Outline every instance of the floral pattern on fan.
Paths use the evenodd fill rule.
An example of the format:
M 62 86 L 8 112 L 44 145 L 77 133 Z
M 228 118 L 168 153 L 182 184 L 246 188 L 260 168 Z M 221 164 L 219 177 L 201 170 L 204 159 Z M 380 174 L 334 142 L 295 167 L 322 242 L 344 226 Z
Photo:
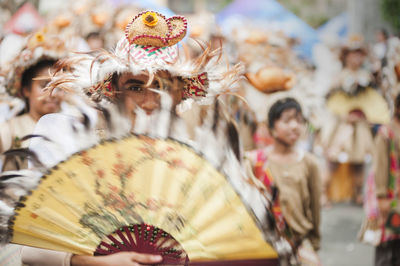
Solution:
M 112 174 L 118 177 L 120 184 L 110 184 L 105 177 L 106 170 L 102 169 L 102 165 L 97 165 L 96 160 L 88 155 L 85 151 L 81 152 L 82 163 L 88 166 L 96 177 L 95 184 L 95 193 L 100 196 L 103 202 L 103 206 L 108 207 L 115 211 L 131 224 L 140 223 L 144 223 L 143 219 L 135 210 L 141 208 L 156 212 L 164 208 L 172 210 L 175 206 L 161 200 L 149 197 L 145 203 L 136 200 L 135 194 L 126 187 L 128 179 L 132 178 L 138 168 L 146 162 L 156 159 L 167 163 L 169 168 L 174 169 L 179 168 L 187 170 L 188 172 L 195 173 L 196 169 L 187 166 L 181 159 L 172 157 L 169 154 L 175 149 L 169 145 L 163 149 L 158 149 L 154 148 L 155 140 L 144 136 L 139 136 L 144 142 L 144 146 L 139 149 L 143 155 L 134 163 L 130 162 L 119 151 L 115 151 L 114 155 L 117 161 L 112 168 Z M 82 225 L 89 228 L 101 239 L 115 228 L 125 226 L 118 221 L 118 218 L 110 212 L 91 205 L 88 201 L 85 205 L 86 214 L 81 217 L 80 222 Z M 170 224 L 178 231 L 185 226 L 185 219 L 179 215 L 173 212 L 168 212 L 167 217 Z
M 107 236 L 107 238 L 100 243 L 95 252 L 94 255 L 106 255 L 124 251 L 131 251 L 150 254 L 161 255 L 163 258 L 163 264 L 188 264 L 189 259 L 186 253 L 180 244 L 169 234 L 163 230 L 151 225 L 143 224 L 134 224 L 136 225 L 125 226 L 120 228 L 111 234 Z

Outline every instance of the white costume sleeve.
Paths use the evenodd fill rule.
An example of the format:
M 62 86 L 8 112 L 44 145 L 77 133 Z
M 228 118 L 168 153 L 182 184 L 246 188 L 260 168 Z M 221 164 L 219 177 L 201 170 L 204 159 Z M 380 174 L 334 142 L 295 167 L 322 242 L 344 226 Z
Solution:
M 48 168 L 52 167 L 61 161 L 66 159 L 72 154 L 95 144 L 98 140 L 93 133 L 95 130 L 97 119 L 97 115 L 95 111 L 89 115 L 89 121 L 88 128 L 85 127 L 80 118 L 73 116 L 59 113 L 46 115 L 41 118 L 38 122 L 33 133 L 43 137 L 36 137 L 32 139 L 30 144 L 29 149 L 35 152 L 41 162 Z M 31 161 L 29 163 L 29 168 L 33 166 Z
M 24 265 L 35 266 L 70 266 L 70 262 L 71 260 L 72 254 L 68 253 L 42 249 L 25 246 L 23 246 L 21 250 L 21 258 Z

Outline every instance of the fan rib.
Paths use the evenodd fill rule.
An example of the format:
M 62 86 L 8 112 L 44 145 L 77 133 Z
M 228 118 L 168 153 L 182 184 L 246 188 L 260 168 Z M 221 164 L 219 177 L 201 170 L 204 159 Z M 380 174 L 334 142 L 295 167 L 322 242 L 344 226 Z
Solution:
M 116 231 L 117 234 L 121 239 L 124 244 L 125 247 L 129 250 L 133 247 L 132 243 L 126 239 L 126 238 L 123 233 L 119 230 Z

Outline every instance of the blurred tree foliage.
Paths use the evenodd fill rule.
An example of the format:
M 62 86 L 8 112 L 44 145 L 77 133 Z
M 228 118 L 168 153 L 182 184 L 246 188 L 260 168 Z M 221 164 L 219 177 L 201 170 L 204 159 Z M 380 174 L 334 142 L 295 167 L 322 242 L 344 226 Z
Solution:
M 381 5 L 384 19 L 389 23 L 390 23 L 394 30 L 400 33 L 400 0 L 382 0 Z
M 335 15 L 329 14 L 320 10 L 315 10 L 318 0 L 278 0 L 278 1 L 296 15 L 302 19 L 306 22 L 312 27 L 317 28 L 326 22 Z

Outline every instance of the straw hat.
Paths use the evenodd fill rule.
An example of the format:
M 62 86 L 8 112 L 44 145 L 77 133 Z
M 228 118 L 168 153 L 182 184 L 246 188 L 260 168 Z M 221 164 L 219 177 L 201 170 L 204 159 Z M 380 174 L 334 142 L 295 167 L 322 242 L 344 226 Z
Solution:
M 157 47 L 161 47 L 172 46 L 182 40 L 186 33 L 187 29 L 187 22 L 185 18 L 181 16 L 174 16 L 167 19 L 160 13 L 149 11 L 137 14 L 127 27 L 126 36 L 130 43 L 141 45 L 149 45 Z
M 2 47 L 1 50 L 14 55 L 14 57 L 4 61 L 1 63 L 2 74 L 5 78 L 5 86 L 9 95 L 21 97 L 22 77 L 25 71 L 36 64 L 40 61 L 46 59 L 50 59 L 57 60 L 67 55 L 64 43 L 59 37 L 48 33 L 46 29 L 44 29 L 33 34 L 27 38 L 18 40 L 17 42 L 4 43 L 8 47 Z
M 294 85 L 295 79 L 294 75 L 286 73 L 282 68 L 276 67 L 264 67 L 258 70 L 256 74 L 252 73 L 246 73 L 245 75 L 250 84 L 260 91 L 266 93 L 270 93 L 278 91 L 287 90 L 291 89 Z

